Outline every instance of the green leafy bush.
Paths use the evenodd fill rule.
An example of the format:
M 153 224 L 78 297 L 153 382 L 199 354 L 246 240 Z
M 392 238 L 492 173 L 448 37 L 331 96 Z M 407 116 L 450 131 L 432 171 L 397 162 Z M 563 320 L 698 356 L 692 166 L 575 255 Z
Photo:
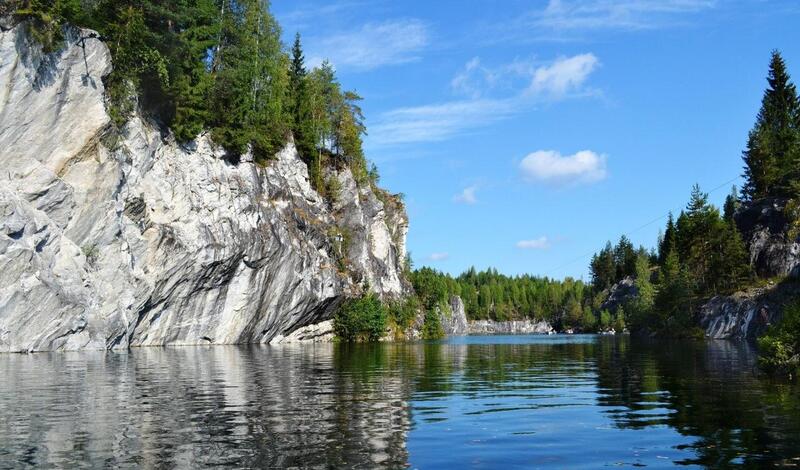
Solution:
M 387 313 L 381 302 L 374 294 L 370 293 L 362 297 L 345 301 L 336 313 L 333 320 L 334 333 L 341 341 L 377 341 L 384 335 L 387 325 Z
M 785 308 L 783 318 L 779 324 L 771 326 L 765 335 L 758 339 L 758 345 L 760 352 L 759 365 L 769 373 L 777 375 L 787 375 L 795 378 L 800 372 L 800 302 L 795 302 Z

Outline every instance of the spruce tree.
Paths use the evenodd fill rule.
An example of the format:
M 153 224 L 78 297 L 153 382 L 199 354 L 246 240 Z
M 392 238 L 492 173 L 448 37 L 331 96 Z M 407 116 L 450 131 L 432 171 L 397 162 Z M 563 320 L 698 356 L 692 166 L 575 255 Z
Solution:
M 319 189 L 319 178 L 314 177 L 319 170 L 317 158 L 315 158 L 316 150 L 316 145 L 310 93 L 304 56 L 299 32 L 297 34 L 291 51 L 290 78 L 291 109 L 292 119 L 292 128 L 297 148 L 301 155 L 308 164 L 312 182 L 315 188 Z
M 800 171 L 800 106 L 795 86 L 791 81 L 784 61 L 778 51 L 773 50 L 767 79 L 768 83 L 755 124 L 749 135 L 746 149 L 743 153 L 745 185 L 742 190 L 743 196 L 749 200 L 777 196 L 791 196 Z
M 668 219 L 665 231 L 658 248 L 658 265 L 663 265 L 669 252 L 676 250 L 676 227 L 671 211 L 668 215 Z
M 723 208 L 723 216 L 724 220 L 729 221 L 733 221 L 736 210 L 739 208 L 740 204 L 738 197 L 738 192 L 736 186 L 733 186 L 730 193 L 726 197 L 725 202 Z

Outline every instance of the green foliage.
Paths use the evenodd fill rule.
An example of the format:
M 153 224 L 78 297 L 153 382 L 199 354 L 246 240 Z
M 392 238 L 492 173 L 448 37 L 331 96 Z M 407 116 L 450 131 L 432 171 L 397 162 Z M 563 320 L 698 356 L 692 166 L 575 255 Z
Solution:
M 583 312 L 580 324 L 580 327 L 583 332 L 595 332 L 597 327 L 597 319 L 591 309 L 587 304 L 583 309 Z
M 212 138 L 234 158 L 251 149 L 258 161 L 265 161 L 284 144 L 289 132 L 293 132 L 298 149 L 308 164 L 313 187 L 324 193 L 323 164 L 348 166 L 360 184 L 372 180 L 362 148 L 362 138 L 366 131 L 359 95 L 351 91 L 342 91 L 331 65 L 326 62 L 310 72 L 306 69 L 299 34 L 289 54 L 280 43 L 280 29 L 264 0 L 12 0 L 0 6 L 5 13 L 13 13 L 28 25 L 32 36 L 42 44 L 46 52 L 56 49 L 62 40 L 62 24 L 69 22 L 96 30 L 110 48 L 114 64 L 113 72 L 105 79 L 110 115 L 118 128 L 123 126 L 138 107 L 158 122 L 171 129 L 179 142 L 191 141 L 204 130 L 210 130 Z
M 611 313 L 607 309 L 603 309 L 600 313 L 599 324 L 600 329 L 603 331 L 609 330 L 612 326 L 612 321 L 613 321 Z
M 423 306 L 427 310 L 435 309 L 437 305 L 447 302 L 452 295 L 459 295 L 464 302 L 467 319 L 491 319 L 499 321 L 521 319 L 542 319 L 579 329 L 583 329 L 585 307 L 591 307 L 593 301 L 590 290 L 584 283 L 570 278 L 560 281 L 527 275 L 513 277 L 500 274 L 494 268 L 479 272 L 472 268 L 455 278 L 427 267 L 423 267 L 411 273 L 409 277 Z
M 786 69 L 786 65 L 778 51 L 772 52 L 767 79 L 768 87 L 764 94 L 755 124 L 749 135 L 746 150 L 742 153 L 745 164 L 744 175 L 746 181 L 742 191 L 744 197 L 750 201 L 766 197 L 791 197 L 796 195 L 800 172 L 798 165 L 800 158 L 800 102 L 795 88 Z
M 623 235 L 618 242 L 616 246 L 612 246 L 611 242 L 607 242 L 606 246 L 598 253 L 594 255 L 590 263 L 590 271 L 592 278 L 592 285 L 596 293 L 600 292 L 609 288 L 626 277 L 635 275 L 636 261 L 638 256 L 643 255 L 647 256 L 647 252 L 643 246 L 636 251 L 629 239 Z
M 758 339 L 758 344 L 760 352 L 759 364 L 763 369 L 772 374 L 796 377 L 800 374 L 800 301 L 784 307 L 783 317 L 779 324 L 771 326 L 765 335 Z
M 384 335 L 387 325 L 387 313 L 380 301 L 374 294 L 370 293 L 360 298 L 347 300 L 337 311 L 334 316 L 333 323 L 334 333 L 341 341 L 377 341 Z
M 99 257 L 99 250 L 96 244 L 83 245 L 81 250 L 85 257 L 88 265 L 93 268 Z
M 615 332 L 619 333 L 623 332 L 626 328 L 625 314 L 624 310 L 622 306 L 619 307 L 613 321 L 613 328 Z
M 428 340 L 441 339 L 444 335 L 444 331 L 441 322 L 441 316 L 438 309 L 430 309 L 425 312 L 423 325 L 422 338 Z M 440 306 L 440 308 L 445 308 L 449 310 L 449 306 L 445 304 Z
M 412 324 L 416 316 L 420 309 L 420 304 L 418 298 L 413 295 L 404 299 L 392 301 L 386 306 L 388 317 L 401 331 L 407 330 Z
M 631 324 L 636 328 L 653 328 L 655 319 L 654 316 L 654 308 L 656 297 L 655 288 L 651 281 L 651 270 L 647 256 L 641 255 L 637 257 L 635 264 L 635 279 L 634 284 L 638 295 L 627 304 L 627 312 Z

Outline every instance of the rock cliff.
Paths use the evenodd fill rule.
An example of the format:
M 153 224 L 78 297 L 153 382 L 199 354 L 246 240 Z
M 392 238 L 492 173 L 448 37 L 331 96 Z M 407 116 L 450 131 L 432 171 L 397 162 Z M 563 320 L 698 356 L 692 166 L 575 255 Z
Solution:
M 556 332 L 549 322 L 543 320 L 539 321 L 535 320 L 503 321 L 483 320 L 476 320 L 469 322 L 468 333 L 477 335 L 486 334 L 551 334 Z
M 409 289 L 402 276 L 407 219 L 401 203 L 367 185 L 359 186 L 347 169 L 335 173 L 343 190 L 334 205 L 324 200 L 310 186 L 307 170 L 291 141 L 264 167 L 244 156 L 238 164 L 230 163 L 204 134 L 189 145 L 178 145 L 167 132 L 137 115 L 120 131 L 113 130 L 104 103 L 103 78 L 113 67 L 107 47 L 95 38 L 77 43 L 89 31 L 67 28 L 65 48 L 45 55 L 21 27 L 0 23 L 0 268 L 0 351 L 28 351 L 126 348 L 131 346 L 266 342 L 310 324 L 327 320 L 344 297 L 368 286 L 382 297 L 402 296 Z
M 462 336 L 469 333 L 469 324 L 466 317 L 464 304 L 460 296 L 453 296 L 449 301 L 450 311 L 441 313 L 441 322 L 445 336 Z
M 769 198 L 745 205 L 734 214 L 737 226 L 741 232 L 750 252 L 751 262 L 757 274 L 762 277 L 785 276 L 796 278 L 800 276 L 800 240 L 789 236 L 789 221 L 785 214 L 786 200 L 773 198 Z
M 711 299 L 701 307 L 698 316 L 700 326 L 705 330 L 706 336 L 717 339 L 744 339 L 751 340 L 763 334 L 769 325 L 779 321 L 782 313 L 782 308 L 789 300 L 800 298 L 800 285 L 795 281 L 786 281 L 780 284 L 763 287 L 753 288 L 727 296 L 717 296 Z

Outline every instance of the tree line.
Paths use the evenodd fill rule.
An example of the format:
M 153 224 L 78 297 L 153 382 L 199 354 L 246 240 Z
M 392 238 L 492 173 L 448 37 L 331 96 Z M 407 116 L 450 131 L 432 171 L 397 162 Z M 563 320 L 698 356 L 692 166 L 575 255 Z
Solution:
M 667 331 L 672 334 L 690 331 L 695 325 L 693 313 L 702 301 L 717 294 L 729 294 L 754 282 L 757 277 L 751 266 L 749 253 L 736 224 L 735 216 L 740 207 L 768 198 L 780 198 L 787 202 L 786 208 L 797 207 L 800 170 L 800 102 L 781 55 L 775 50 L 771 56 L 767 80 L 768 84 L 753 128 L 749 134 L 747 146 L 743 153 L 745 182 L 740 193 L 734 188 L 726 198 L 722 211 L 708 202 L 708 196 L 696 184 L 692 189 L 688 203 L 675 220 L 671 213 L 657 244 L 657 252 L 646 255 L 642 250 L 635 256 L 638 267 L 631 272 L 631 247 L 622 241 L 613 250 L 610 244 L 593 257 L 590 266 L 593 291 L 604 292 L 623 277 L 633 274 L 640 295 L 626 309 L 626 320 L 633 329 L 647 329 L 653 331 Z M 798 218 L 788 213 L 790 220 Z
M 493 268 L 478 272 L 474 267 L 455 277 L 428 267 L 424 267 L 411 272 L 410 279 L 422 306 L 427 312 L 436 308 L 449 310 L 448 302 L 452 296 L 459 296 L 463 301 L 466 315 L 469 320 L 488 319 L 498 321 L 533 319 L 546 320 L 560 329 L 575 329 L 583 331 L 594 331 L 600 327 L 610 328 L 615 320 L 608 311 L 605 325 L 601 325 L 599 316 L 593 314 L 591 288 L 582 281 L 569 278 L 559 280 L 528 275 L 512 276 L 503 275 Z
M 323 193 L 328 188 L 322 172 L 325 165 L 349 166 L 360 183 L 377 178 L 376 169 L 368 167 L 362 151 L 362 138 L 366 130 L 357 92 L 343 90 L 330 62 L 307 70 L 299 34 L 289 51 L 281 43 L 281 28 L 269 10 L 269 3 L 264 0 L 10 0 L 1 7 L 0 14 L 12 14 L 26 25 L 48 52 L 63 46 L 63 26 L 68 23 L 97 30 L 112 53 L 114 69 L 105 79 L 109 114 L 120 128 L 138 108 L 154 121 L 171 130 L 178 142 L 186 143 L 206 131 L 233 159 L 250 150 L 260 162 L 269 159 L 293 134 L 299 152 L 308 164 L 313 186 Z

